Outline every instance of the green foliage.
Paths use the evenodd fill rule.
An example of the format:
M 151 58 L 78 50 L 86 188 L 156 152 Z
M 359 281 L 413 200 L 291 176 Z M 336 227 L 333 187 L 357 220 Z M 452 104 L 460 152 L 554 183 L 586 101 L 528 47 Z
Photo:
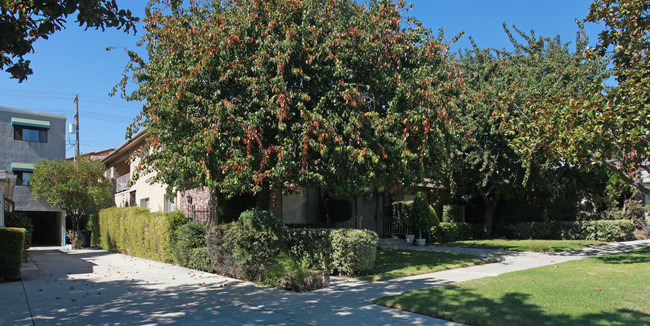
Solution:
M 432 227 L 437 225 L 440 223 L 438 218 L 433 208 L 429 204 L 426 196 L 423 192 L 418 192 L 414 201 L 411 207 L 411 214 L 412 224 L 414 228 L 419 230 L 420 234 L 420 238 L 422 238 L 422 230 L 428 230 Z
M 101 162 L 83 158 L 75 165 L 65 162 L 57 162 L 44 159 L 35 165 L 33 174 L 30 179 L 33 196 L 38 199 L 44 198 L 52 205 L 66 211 L 72 222 L 72 230 L 77 233 L 80 231 L 80 224 L 82 220 L 87 218 L 91 210 L 103 207 L 114 198 L 111 192 L 112 184 L 104 177 L 105 167 Z
M 407 232 L 411 232 L 413 228 L 413 221 L 411 217 L 412 210 L 411 207 L 413 203 L 412 201 L 397 201 L 392 203 L 393 211 L 393 219 L 396 224 L 404 227 L 408 229 Z
M 274 264 L 272 265 L 265 271 L 263 284 L 265 284 L 297 292 L 305 292 L 313 288 L 314 279 L 317 277 L 317 274 L 309 270 L 310 261 L 305 258 L 301 260 L 297 260 L 291 256 L 285 253 L 281 253 L 277 258 Z
M 102 0 L 96 1 L 68 0 L 64 1 L 3 1 L 0 12 L 0 20 L 2 24 L 0 28 L 0 33 L 3 37 L 0 47 L 0 69 L 5 70 L 11 74 L 11 78 L 17 79 L 21 82 L 31 75 L 30 60 L 24 60 L 24 56 L 34 51 L 33 44 L 38 39 L 47 39 L 51 35 L 63 28 L 68 16 L 76 13 L 77 23 L 86 28 L 103 29 L 107 27 L 121 29 L 128 33 L 131 28 L 135 31 L 135 25 L 138 21 L 138 17 L 133 17 L 130 10 L 119 9 L 115 1 Z M 18 58 L 17 62 L 12 62 L 14 58 Z
M 384 0 L 360 4 L 353 0 L 325 1 L 299 1 L 211 0 L 185 3 L 170 11 L 166 6 L 151 5 L 145 19 L 143 43 L 147 48 L 146 57 L 129 50 L 131 60 L 120 86 L 125 98 L 147 102 L 134 127 L 146 128 L 150 135 L 140 171 L 131 176 L 136 179 L 156 170 L 154 180 L 178 190 L 197 184 L 227 195 L 256 192 L 267 187 L 288 192 L 295 191 L 297 185 L 316 186 L 333 195 L 351 195 L 394 189 L 396 185 L 420 183 L 445 162 L 449 134 L 463 133 L 453 119 L 463 82 L 442 38 L 416 21 L 402 16 L 405 4 Z M 138 88 L 135 92 L 126 95 L 126 80 L 133 80 Z
M 71 245 L 72 249 L 80 249 L 84 247 L 84 240 L 82 235 L 71 230 L 67 230 L 66 233 L 66 237 Z
M 332 259 L 333 268 L 343 275 L 357 275 L 366 273 L 373 268 L 377 251 L 378 243 L 378 236 L 375 232 L 368 230 L 342 229 L 334 229 L 331 233 Z
M 289 228 L 286 240 L 289 255 L 298 261 L 302 261 L 307 258 L 311 266 L 308 267 L 332 273 L 334 272 L 332 265 L 332 252 L 331 237 L 332 229 L 316 228 Z
M 0 280 L 3 280 L 7 278 L 14 278 L 20 276 L 21 269 L 23 258 L 25 235 L 25 229 L 19 228 L 14 228 L 0 227 Z
M 192 248 L 189 253 L 188 262 L 186 267 L 206 272 L 212 272 L 215 270 L 212 266 L 209 253 L 207 247 L 199 247 L 197 248 Z
M 625 241 L 634 240 L 634 226 L 632 221 L 626 220 L 602 220 L 600 221 L 554 222 L 533 222 L 506 224 L 498 225 L 497 234 L 513 239 L 542 239 L 573 240 L 620 241 Z
M 190 265 L 191 256 L 193 249 L 205 247 L 205 239 L 206 231 L 203 225 L 190 219 L 186 224 L 182 225 L 181 227 L 174 231 L 173 235 L 172 250 L 175 262 L 184 267 L 191 267 Z
M 286 244 L 285 240 L 287 231 L 280 221 L 280 219 L 268 211 L 254 209 L 243 212 L 227 233 L 224 239 L 224 247 L 232 252 L 232 255 L 235 259 L 247 278 L 260 281 L 265 271 L 274 263 L 277 256 L 285 250 Z
M 459 222 L 441 222 L 438 226 L 434 226 L 431 230 L 431 234 L 434 241 L 439 242 L 449 242 L 465 240 L 471 239 L 474 235 L 474 226 L 471 224 Z
M 459 205 L 444 205 L 443 208 L 443 222 L 460 222 L 460 223 L 464 222 L 463 219 L 463 206 Z
M 90 214 L 88 221 L 88 228 L 91 232 L 91 238 L 90 245 L 94 247 L 99 247 L 100 245 L 101 234 L 100 227 L 99 218 L 99 214 L 98 212 L 94 212 Z
M 13 212 L 6 213 L 5 218 L 5 223 L 7 227 L 21 228 L 25 229 L 25 238 L 24 249 L 28 249 L 31 245 L 33 231 L 34 229 L 31 218 L 30 218 L 23 212 L 17 212 L 15 211 Z
M 212 266 L 216 274 L 227 276 L 235 278 L 240 278 L 244 277 L 244 273 L 240 266 L 232 255 L 232 251 L 225 248 L 224 245 L 224 239 L 229 229 L 232 228 L 232 223 L 227 224 L 221 224 L 208 231 L 206 238 L 206 243 Z
M 327 209 L 328 222 L 333 223 L 347 221 L 351 219 L 353 215 L 353 204 L 350 199 L 342 198 L 331 198 L 326 201 Z
M 132 207 L 126 208 L 114 208 L 102 209 L 99 214 L 100 234 L 101 234 L 100 245 L 104 250 L 124 253 L 130 255 L 165 262 L 173 262 L 172 250 L 173 233 L 178 226 L 179 218 L 183 214 L 177 213 L 152 213 L 148 209 Z

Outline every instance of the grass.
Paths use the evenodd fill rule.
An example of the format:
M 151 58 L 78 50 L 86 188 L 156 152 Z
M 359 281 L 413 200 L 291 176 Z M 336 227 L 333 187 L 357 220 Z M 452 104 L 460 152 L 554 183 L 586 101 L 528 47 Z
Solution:
M 459 241 L 442 244 L 442 246 L 455 247 L 477 248 L 503 250 L 516 251 L 554 252 L 559 251 L 567 251 L 607 244 L 606 242 L 587 240 L 514 240 L 495 239 L 491 240 L 481 240 Z
M 378 250 L 375 266 L 369 275 L 357 277 L 357 279 L 365 281 L 375 281 L 384 280 L 439 271 L 464 267 L 498 261 L 495 259 L 480 259 L 470 255 L 450 253 L 429 252 L 421 251 L 399 250 Z
M 650 251 L 650 247 L 626 253 L 586 259 L 500 275 L 496 277 L 479 279 L 446 286 L 408 292 L 401 295 L 381 298 L 374 303 L 475 326 L 484 325 L 650 325 Z

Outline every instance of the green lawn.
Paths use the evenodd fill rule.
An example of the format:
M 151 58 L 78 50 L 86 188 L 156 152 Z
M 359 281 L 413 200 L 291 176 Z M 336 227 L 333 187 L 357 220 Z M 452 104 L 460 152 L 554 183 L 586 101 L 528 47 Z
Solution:
M 377 281 L 427 273 L 450 269 L 458 268 L 491 262 L 495 262 L 496 259 L 483 260 L 470 255 L 460 254 L 418 251 L 404 250 L 378 250 L 375 266 L 369 275 L 357 277 L 357 279 L 368 281 Z
M 475 240 L 451 242 L 450 243 L 440 244 L 441 246 L 456 247 L 478 248 L 502 250 L 519 251 L 554 252 L 559 251 L 567 251 L 589 247 L 592 247 L 607 244 L 606 242 L 587 240 L 514 240 L 494 239 L 492 240 Z
M 380 298 L 375 303 L 475 326 L 482 325 L 650 325 L 650 247 L 627 253 L 610 255 L 570 262 L 459 283 L 454 285 L 414 291 L 395 296 Z

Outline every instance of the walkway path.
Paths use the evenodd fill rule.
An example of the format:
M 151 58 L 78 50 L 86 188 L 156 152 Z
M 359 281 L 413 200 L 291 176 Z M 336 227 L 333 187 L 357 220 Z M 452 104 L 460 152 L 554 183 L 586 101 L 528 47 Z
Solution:
M 381 296 L 398 294 L 411 290 L 501 274 L 507 272 L 581 259 L 588 256 L 630 250 L 650 245 L 650 240 L 629 242 L 559 254 L 519 253 L 471 249 L 428 247 L 424 250 L 472 252 L 481 256 L 498 255 L 504 262 L 371 283 L 335 278 L 330 288 L 299 294 L 260 286 L 229 278 L 138 258 L 93 249 L 73 251 L 62 250 L 57 247 L 30 249 L 31 261 L 23 267 L 23 282 L 0 283 L 0 325 L 51 325 L 112 324 L 131 325 L 176 323 L 202 325 L 206 323 L 220 325 L 303 325 L 307 324 L 330 325 L 354 324 L 359 325 L 403 324 L 438 325 L 455 325 L 446 321 L 374 305 L 370 301 Z M 394 246 L 402 246 L 395 241 Z

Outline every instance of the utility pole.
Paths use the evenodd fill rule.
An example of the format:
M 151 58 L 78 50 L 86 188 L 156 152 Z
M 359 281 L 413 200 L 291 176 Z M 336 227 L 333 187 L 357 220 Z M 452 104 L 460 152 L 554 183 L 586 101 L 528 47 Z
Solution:
M 78 162 L 80 157 L 80 153 L 79 134 L 79 114 L 78 99 L 78 95 L 75 95 L 74 101 L 75 105 L 75 113 L 76 111 L 74 118 L 75 118 L 76 138 L 76 160 L 74 161 Z

